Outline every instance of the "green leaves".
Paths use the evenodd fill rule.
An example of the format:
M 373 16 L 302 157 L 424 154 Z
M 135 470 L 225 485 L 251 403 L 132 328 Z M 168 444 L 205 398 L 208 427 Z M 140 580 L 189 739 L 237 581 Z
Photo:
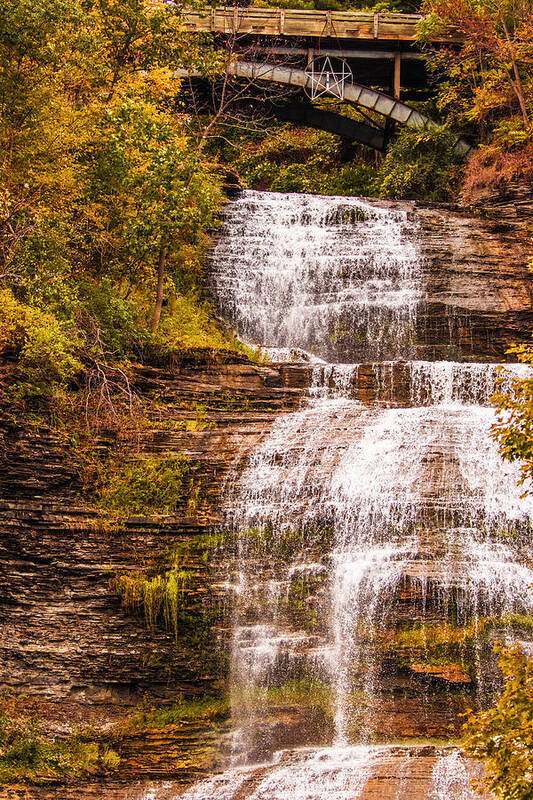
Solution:
M 503 691 L 495 707 L 471 716 L 465 726 L 465 747 L 467 752 L 475 758 L 484 760 L 485 769 L 484 788 L 493 793 L 494 797 L 503 800 L 531 800 L 533 796 L 533 659 L 528 659 L 517 646 L 507 649 L 499 647 L 501 654 L 500 666 L 504 677 Z
M 531 377 L 512 380 L 512 389 L 508 392 L 497 391 L 491 400 L 497 409 L 497 421 L 493 427 L 493 435 L 499 443 L 502 457 L 510 461 L 521 461 L 521 483 L 526 485 L 528 493 L 530 489 L 530 483 L 533 478 L 533 373 Z M 517 356 L 520 362 L 533 365 L 533 347 L 524 345 L 510 347 L 509 353 Z
M 379 170 L 376 183 L 380 196 L 393 199 L 419 199 L 437 202 L 449 199 L 452 194 L 462 170 L 462 159 L 455 150 L 455 138 L 445 130 L 434 130 L 402 128 L 392 143 Z

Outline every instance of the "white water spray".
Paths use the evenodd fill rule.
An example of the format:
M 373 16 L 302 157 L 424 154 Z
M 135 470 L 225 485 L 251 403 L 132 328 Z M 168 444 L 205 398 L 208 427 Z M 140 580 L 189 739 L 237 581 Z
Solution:
M 256 192 L 247 192 L 227 208 L 224 227 L 213 254 L 212 278 L 222 313 L 233 322 L 244 339 L 279 348 L 302 348 L 329 359 L 339 349 L 358 358 L 409 355 L 414 333 L 417 304 L 421 298 L 420 257 L 414 233 L 414 225 L 406 211 L 388 209 L 354 198 L 324 197 Z

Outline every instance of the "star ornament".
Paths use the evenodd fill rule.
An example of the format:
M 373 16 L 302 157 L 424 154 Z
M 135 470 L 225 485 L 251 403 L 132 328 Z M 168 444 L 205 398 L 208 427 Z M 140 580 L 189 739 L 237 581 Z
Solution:
M 338 97 L 343 100 L 344 98 L 345 85 L 352 82 L 352 72 L 347 62 L 341 59 L 332 59 L 328 57 L 315 58 L 308 66 L 306 70 L 309 80 L 306 89 L 307 95 L 314 99 L 324 95 L 333 95 Z

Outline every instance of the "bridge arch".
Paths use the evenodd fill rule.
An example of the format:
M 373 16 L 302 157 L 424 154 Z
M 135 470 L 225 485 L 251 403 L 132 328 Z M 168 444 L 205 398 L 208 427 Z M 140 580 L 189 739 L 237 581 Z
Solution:
M 438 130 L 442 127 L 438 123 L 399 100 L 380 92 L 357 83 L 346 83 L 344 87 L 344 100 L 369 110 L 374 111 L 385 117 L 414 128 L 423 128 L 433 130 Z M 312 77 L 303 70 L 285 66 L 274 65 L 258 62 L 234 61 L 227 66 L 228 74 L 253 81 L 263 81 L 290 85 L 310 90 L 312 85 Z M 465 156 L 473 147 L 458 136 L 455 146 L 456 150 Z M 371 126 L 365 126 L 372 132 Z M 363 142 L 373 146 L 370 142 Z
M 384 129 L 366 124 L 336 113 L 315 107 L 311 104 L 297 103 L 290 103 L 272 109 L 276 117 L 281 120 L 290 122 L 335 134 L 351 142 L 357 142 L 381 152 L 385 149 L 385 133 Z

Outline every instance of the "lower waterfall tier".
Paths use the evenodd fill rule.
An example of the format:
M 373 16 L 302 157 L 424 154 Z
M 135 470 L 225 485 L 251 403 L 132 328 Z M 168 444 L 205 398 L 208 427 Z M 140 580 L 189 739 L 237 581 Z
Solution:
M 466 761 L 452 748 L 443 750 L 430 746 L 420 748 L 392 746 L 388 747 L 357 746 L 341 748 L 307 749 L 279 752 L 274 763 L 230 770 L 186 792 L 181 797 L 185 800 L 479 800 L 479 796 L 471 789 L 471 778 L 480 773 L 476 766 Z
M 491 432 L 495 411 L 483 405 L 493 391 L 498 372 L 488 365 L 434 364 L 411 362 L 400 367 L 408 382 L 411 406 L 379 408 L 352 399 L 362 367 L 345 365 L 313 367 L 309 400 L 304 408 L 281 417 L 251 455 L 227 496 L 227 518 L 235 530 L 233 650 L 232 655 L 233 721 L 239 732 L 234 741 L 233 757 L 258 762 L 289 745 L 311 746 L 458 736 L 465 708 L 489 703 L 500 683 L 492 644 L 503 636 L 532 643 L 531 571 L 526 562 L 533 514 L 533 500 L 522 497 L 517 466 L 502 461 Z M 291 714 L 300 705 L 311 715 L 295 735 Z M 396 366 L 373 365 L 372 372 L 382 387 Z M 505 378 L 508 388 L 522 369 L 517 367 Z M 427 405 L 412 404 L 423 396 Z

